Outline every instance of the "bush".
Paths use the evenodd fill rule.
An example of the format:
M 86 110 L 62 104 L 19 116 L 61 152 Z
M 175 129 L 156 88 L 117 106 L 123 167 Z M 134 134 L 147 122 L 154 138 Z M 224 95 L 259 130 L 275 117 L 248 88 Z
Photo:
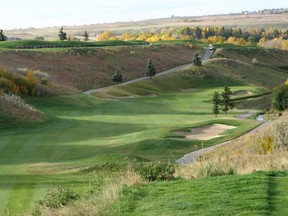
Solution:
M 228 175 L 236 175 L 237 173 L 236 168 L 229 164 L 222 163 L 222 164 L 218 162 L 210 162 L 210 161 L 206 163 L 204 162 L 202 163 L 200 168 L 198 171 L 197 176 L 200 177 L 210 177 Z
M 274 137 L 269 133 L 257 138 L 257 153 L 260 154 L 265 154 L 272 153 L 274 146 Z
M 13 89 L 13 82 L 5 78 L 0 78 L 0 89 L 3 89 L 5 93 L 11 93 Z
M 156 181 L 173 180 L 174 178 L 175 168 L 173 164 L 165 162 L 146 162 L 142 163 L 138 163 L 134 165 L 134 170 L 144 179 L 150 181 Z
M 272 104 L 273 108 L 279 111 L 283 111 L 287 109 L 288 109 L 288 84 L 287 86 L 285 82 L 284 84 L 277 86 L 273 91 L 273 95 Z
M 273 129 L 274 137 L 275 147 L 278 149 L 283 149 L 287 150 L 288 148 L 288 117 L 281 117 L 281 118 L 274 122 L 273 125 Z
M 70 189 L 62 185 L 59 185 L 57 189 L 52 191 L 48 192 L 44 198 L 44 200 L 40 201 L 40 204 L 47 206 L 45 207 L 54 208 L 59 208 L 63 206 L 67 206 L 68 204 L 74 200 L 80 199 L 79 198 L 80 196 L 76 193 Z

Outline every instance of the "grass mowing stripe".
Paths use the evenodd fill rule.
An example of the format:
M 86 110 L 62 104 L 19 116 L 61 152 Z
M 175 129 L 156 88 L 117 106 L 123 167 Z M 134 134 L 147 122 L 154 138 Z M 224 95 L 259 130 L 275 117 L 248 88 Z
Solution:
M 270 180 L 271 181 L 270 184 L 270 215 L 288 215 L 288 204 L 287 206 L 288 200 L 288 193 L 287 195 L 288 187 L 288 177 L 271 177 Z
M 161 215 L 248 215 L 267 215 L 267 211 L 269 206 L 267 199 L 268 181 L 270 180 L 264 175 L 252 174 L 254 175 L 236 176 L 228 176 L 191 180 L 181 180 L 169 182 L 165 182 L 153 183 L 146 185 L 130 187 L 126 187 L 123 192 L 123 196 L 114 204 L 109 208 L 114 209 L 120 208 L 119 214 L 124 215 L 146 216 Z
M 13 190 L 15 185 L 15 181 L 16 177 L 4 177 L 1 173 L 0 178 L 0 213 L 2 216 L 7 209 L 7 204 L 10 198 L 10 195 Z
M 19 181 L 19 183 L 15 185 L 15 186 L 10 194 L 9 200 L 6 206 L 10 211 L 10 213 L 13 213 L 13 215 L 21 215 L 23 209 L 28 209 L 26 208 L 30 207 L 33 196 L 34 188 L 34 183 L 30 184 L 32 185 L 27 185 L 26 181 L 22 183 L 21 180 L 21 176 L 16 179 L 15 180 Z

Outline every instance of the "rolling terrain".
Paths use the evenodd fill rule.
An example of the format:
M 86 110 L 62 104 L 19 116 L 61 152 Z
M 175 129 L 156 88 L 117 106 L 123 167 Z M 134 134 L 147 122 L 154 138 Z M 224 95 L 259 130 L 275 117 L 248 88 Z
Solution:
M 27 97 L 25 101 L 42 112 L 47 118 L 45 123 L 4 127 L 5 121 L 1 122 L 0 161 L 0 213 L 18 215 L 33 207 L 34 201 L 42 199 L 45 193 L 61 184 L 73 189 L 83 197 L 92 187 L 97 187 L 100 172 L 84 172 L 85 169 L 108 162 L 113 163 L 151 161 L 174 161 L 188 152 L 217 144 L 235 138 L 254 128 L 259 124 L 252 119 L 238 119 L 233 117 L 244 112 L 240 109 L 229 110 L 227 117 L 222 114 L 215 118 L 211 110 L 211 99 L 214 91 L 220 91 L 228 84 L 233 92 L 252 92 L 249 96 L 234 96 L 238 101 L 235 108 L 249 108 L 266 109 L 269 105 L 266 93 L 270 93 L 273 87 L 285 81 L 287 77 L 287 52 L 259 48 L 227 47 L 217 48 L 211 59 L 203 63 L 201 67 L 191 66 L 180 71 L 124 85 L 110 86 L 92 95 L 87 95 L 80 93 L 86 89 L 112 85 L 111 76 L 117 68 L 124 72 L 125 79 L 130 80 L 143 76 L 145 66 L 148 58 L 152 57 L 156 68 L 160 71 L 191 62 L 196 52 L 204 52 L 201 48 L 190 44 L 182 45 L 169 44 L 140 47 L 123 47 L 78 49 L 66 48 L 62 50 L 0 50 L 0 60 L 2 65 L 13 73 L 17 73 L 17 68 L 30 68 L 45 72 L 51 76 L 58 95 L 39 97 Z M 120 208 L 124 215 L 138 215 L 138 209 L 149 209 L 151 197 L 155 197 L 155 189 L 168 195 L 159 199 L 158 205 L 163 206 L 163 213 L 171 213 L 165 204 L 172 199 L 183 203 L 189 197 L 205 200 L 201 193 L 210 195 L 201 179 L 196 181 L 180 181 L 151 184 L 136 187 L 134 191 L 126 191 L 127 196 L 111 207 L 115 210 Z M 269 213 L 269 205 L 277 199 L 282 199 L 273 194 L 267 195 L 270 177 L 264 174 L 239 177 L 235 176 L 231 177 L 231 185 L 228 178 L 204 179 L 211 190 L 220 193 L 218 189 L 212 186 L 216 182 L 229 192 L 212 198 L 216 200 L 220 199 L 232 206 L 238 206 L 237 197 L 232 201 L 228 198 L 237 191 L 237 186 L 243 181 L 248 181 L 247 185 L 255 190 L 255 194 L 243 192 L 239 209 L 231 207 L 229 211 L 236 214 L 242 212 L 259 215 Z M 219 137 L 203 142 L 199 140 L 183 140 L 175 139 L 174 131 L 215 123 L 228 125 L 237 127 Z M 183 188 L 192 188 L 201 186 L 193 197 L 189 191 L 179 198 L 175 185 L 179 185 Z M 191 207 L 172 203 L 174 214 L 189 212 Z M 223 206 L 217 203 L 209 209 L 217 215 Z M 139 196 L 133 203 L 126 205 L 126 197 Z M 256 206 L 247 206 L 243 200 L 257 200 Z M 285 185 L 283 178 L 276 178 L 277 185 Z M 172 194 L 164 188 L 169 188 L 176 193 Z M 198 210 L 200 214 L 203 208 L 199 205 Z M 61 211 L 58 215 L 66 215 Z

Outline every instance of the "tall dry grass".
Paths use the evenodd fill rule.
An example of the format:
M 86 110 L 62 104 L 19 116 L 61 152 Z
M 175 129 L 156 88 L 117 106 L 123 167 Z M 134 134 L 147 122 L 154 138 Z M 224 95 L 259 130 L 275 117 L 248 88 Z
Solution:
M 201 155 L 201 159 L 192 164 L 179 166 L 176 171 L 176 175 L 185 178 L 195 178 L 219 175 L 240 174 L 245 174 L 257 171 L 282 170 L 288 169 L 288 151 L 285 146 L 288 141 L 288 116 L 287 113 L 281 117 L 270 125 L 262 130 L 259 130 L 254 133 L 246 135 L 239 139 L 231 142 L 226 145 L 217 147 L 214 150 Z
M 118 178 L 111 178 L 105 179 L 101 187 L 95 191 L 92 191 L 88 194 L 82 197 L 80 200 L 70 204 L 68 206 L 57 209 L 53 209 L 41 206 L 42 215 L 49 216 L 86 216 L 109 215 L 120 215 L 120 209 L 114 208 L 110 208 L 110 205 L 120 197 L 123 186 L 131 186 L 140 183 L 144 183 L 139 175 L 132 171 L 127 171 L 127 172 L 118 176 Z

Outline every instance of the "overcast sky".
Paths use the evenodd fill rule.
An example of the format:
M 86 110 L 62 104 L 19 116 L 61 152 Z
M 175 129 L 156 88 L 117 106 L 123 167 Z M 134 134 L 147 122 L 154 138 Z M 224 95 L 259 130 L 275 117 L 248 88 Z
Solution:
M 97 0 L 5 0 L 1 1 L 1 14 L 0 29 L 11 29 L 18 28 L 58 26 L 67 25 L 74 25 L 104 23 L 119 21 L 133 21 L 147 19 L 170 17 L 171 15 L 180 16 L 193 16 L 219 14 L 224 13 L 237 12 L 276 8 L 288 8 L 288 0 L 143 0 L 105 0 L 101 1 Z

